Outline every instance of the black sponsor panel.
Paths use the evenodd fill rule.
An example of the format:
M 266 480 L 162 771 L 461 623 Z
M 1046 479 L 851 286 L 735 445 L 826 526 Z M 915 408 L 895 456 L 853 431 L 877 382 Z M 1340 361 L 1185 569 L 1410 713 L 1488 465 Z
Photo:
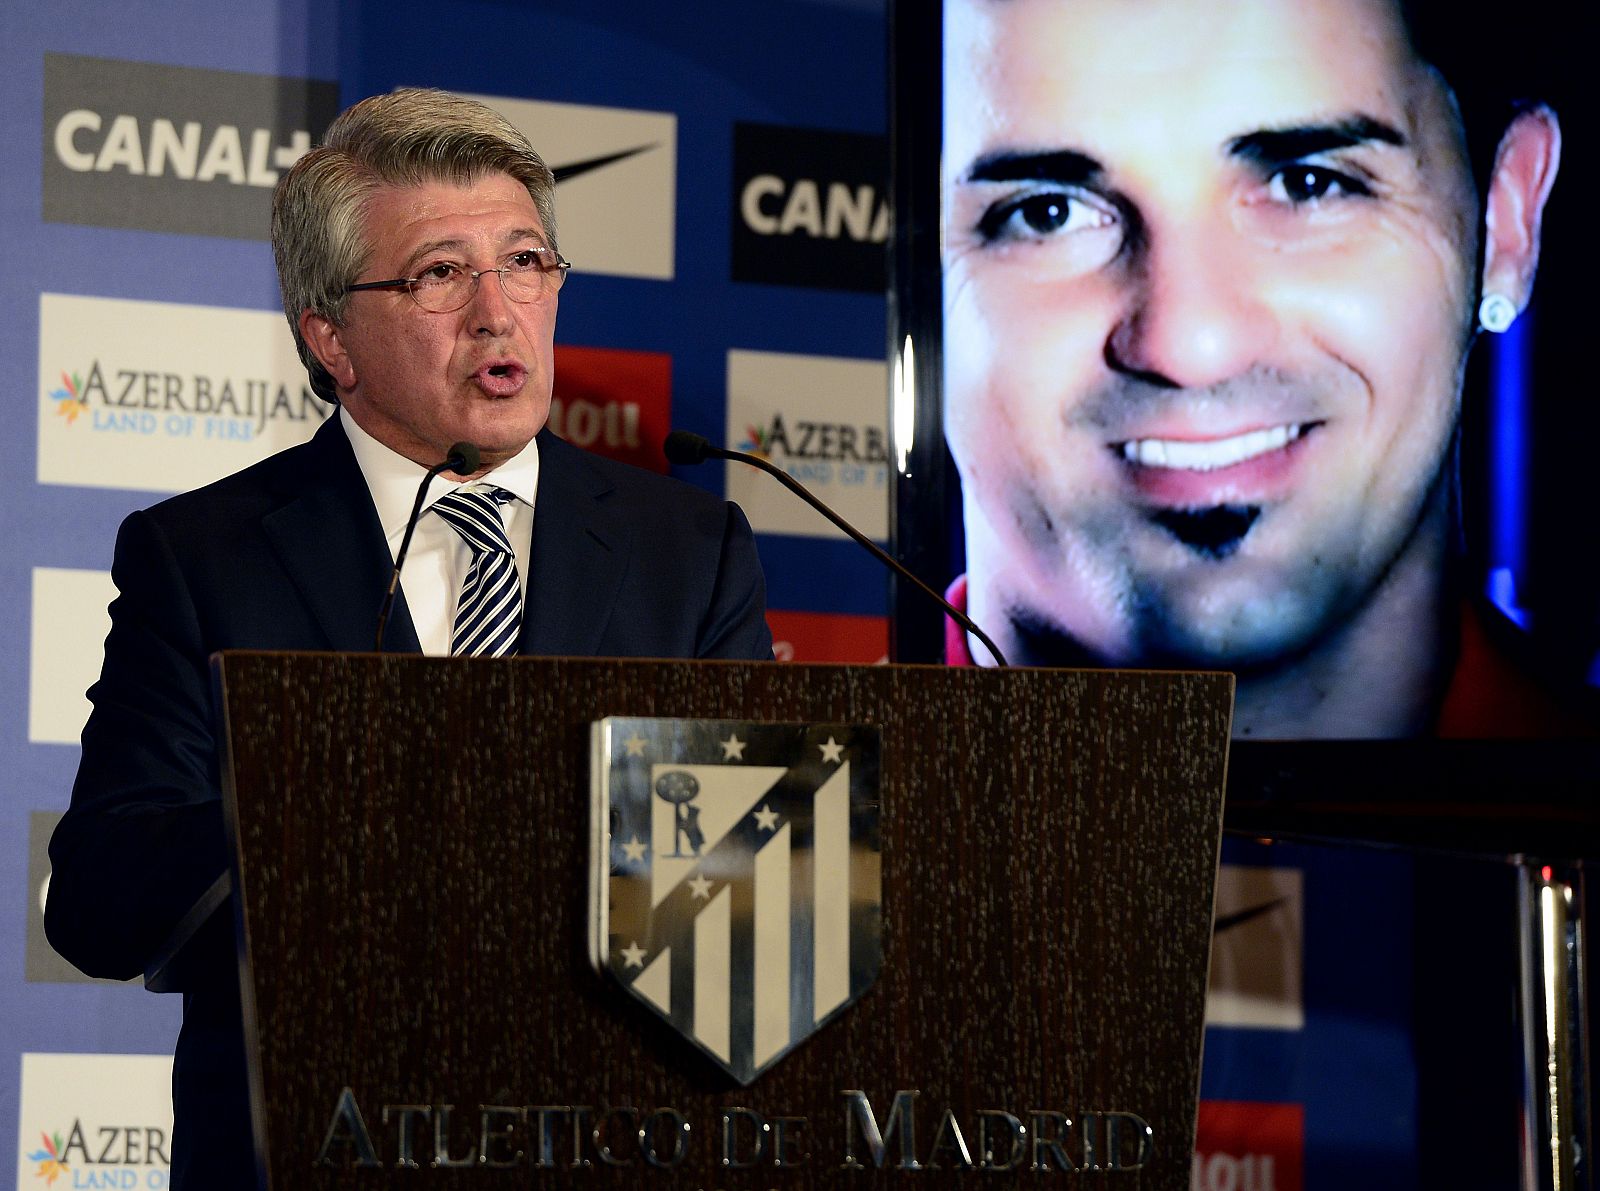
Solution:
M 732 198 L 732 279 L 880 293 L 886 288 L 886 245 L 889 229 L 887 140 L 884 136 L 742 123 L 734 129 L 734 180 Z
M 272 188 L 280 175 L 317 142 L 338 109 L 336 83 L 46 53 L 42 141 L 42 202 L 45 221 L 264 240 L 268 237 Z

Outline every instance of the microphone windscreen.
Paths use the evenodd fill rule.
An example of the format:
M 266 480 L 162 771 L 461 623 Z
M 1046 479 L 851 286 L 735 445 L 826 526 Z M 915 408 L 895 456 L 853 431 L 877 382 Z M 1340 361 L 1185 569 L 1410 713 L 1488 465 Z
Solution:
M 665 456 L 670 463 L 677 465 L 692 465 L 701 463 L 707 458 L 711 448 L 710 441 L 703 436 L 688 431 L 678 430 L 669 433 L 664 442 L 663 449 Z
M 461 476 L 471 475 L 479 469 L 481 462 L 480 450 L 470 442 L 462 441 L 452 444 L 448 453 L 449 470 Z

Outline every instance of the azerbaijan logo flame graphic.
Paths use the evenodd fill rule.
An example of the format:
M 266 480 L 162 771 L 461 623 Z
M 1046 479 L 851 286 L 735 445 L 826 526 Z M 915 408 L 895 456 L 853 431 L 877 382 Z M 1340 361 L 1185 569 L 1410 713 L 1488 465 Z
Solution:
M 56 413 L 66 418 L 70 426 L 87 406 L 87 396 L 82 390 L 82 379 L 78 373 L 69 374 L 61 373 L 62 387 L 50 391 L 48 396 L 57 403 Z
M 755 454 L 764 459 L 769 459 L 770 435 L 767 430 L 753 425 L 747 425 L 745 439 L 739 445 L 739 450 Z
M 59 1133 L 52 1136 L 41 1133 L 43 1147 L 26 1155 L 27 1160 L 40 1162 L 40 1166 L 35 1176 L 44 1178 L 47 1184 L 53 1184 L 60 1174 L 68 1170 L 68 1164 L 61 1158 L 62 1140 Z

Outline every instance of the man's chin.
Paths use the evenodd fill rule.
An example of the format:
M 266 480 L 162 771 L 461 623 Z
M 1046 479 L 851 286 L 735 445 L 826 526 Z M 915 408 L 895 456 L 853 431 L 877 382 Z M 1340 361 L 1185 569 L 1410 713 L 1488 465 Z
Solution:
M 545 423 L 545 418 L 530 411 L 513 410 L 508 405 L 503 412 L 491 410 L 489 416 L 467 419 L 459 428 L 461 432 L 456 440 L 472 441 L 486 457 L 510 458 L 526 447 Z
M 1328 599 L 1309 601 L 1279 592 L 1269 596 L 1260 592 L 1243 604 L 1195 604 L 1143 595 L 1134 599 L 1122 638 L 1113 644 L 1077 634 L 1060 622 L 1017 608 L 1007 616 L 1022 659 L 1028 664 L 1066 667 L 1207 669 L 1252 673 L 1269 671 L 1298 661 L 1325 640 L 1337 615 Z
M 1135 631 L 1137 660 L 1120 663 L 1230 670 L 1245 673 L 1268 672 L 1302 659 L 1328 637 L 1337 618 L 1332 603 L 1325 599 L 1308 600 L 1278 591 L 1269 595 L 1258 593 L 1249 603 L 1191 608 L 1180 605 L 1154 606 L 1143 609 Z

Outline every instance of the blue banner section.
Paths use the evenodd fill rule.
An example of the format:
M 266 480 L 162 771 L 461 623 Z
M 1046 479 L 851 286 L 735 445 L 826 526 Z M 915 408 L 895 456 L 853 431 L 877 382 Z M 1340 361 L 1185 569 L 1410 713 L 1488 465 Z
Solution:
M 0 922 L 13 973 L 0 987 L 0 1096 L 18 1115 L 0 1134 L 0 1170 L 15 1162 L 21 1187 L 82 1164 L 68 1118 L 18 1081 L 49 1082 L 50 1063 L 22 1064 L 20 1055 L 171 1053 L 179 1001 L 80 977 L 49 951 L 40 928 L 49 832 L 70 795 L 86 688 L 97 675 L 115 528 L 128 513 L 283 446 L 268 419 L 244 417 L 247 400 L 299 399 L 304 377 L 289 355 L 265 224 L 272 183 L 315 140 L 339 106 L 398 85 L 439 86 L 485 98 L 526 131 L 557 171 L 561 246 L 577 267 L 563 296 L 556 348 L 574 388 L 556 394 L 569 438 L 662 470 L 657 447 L 667 427 L 685 426 L 721 443 L 744 429 L 729 425 L 730 352 L 772 353 L 746 421 L 805 418 L 812 400 L 844 397 L 805 391 L 806 359 L 882 366 L 885 316 L 881 292 L 788 284 L 788 276 L 838 245 L 819 214 L 761 238 L 776 274 L 732 270 L 736 129 L 743 125 L 845 137 L 870 152 L 885 130 L 885 33 L 881 5 L 779 2 L 746 9 L 710 6 L 449 3 L 211 5 L 182 1 L 150 8 L 77 0 L 59 5 L 8 5 L 0 19 L 0 217 L 9 251 L 0 291 L 10 315 L 0 327 L 12 456 L 21 474 L 0 524 L 0 587 L 14 612 L 0 632 L 11 666 L 0 691 L 12 792 L 4 806 L 12 845 L 0 858 L 13 908 Z M 815 531 L 757 530 L 776 610 L 884 616 L 882 574 L 819 520 Z M 884 205 L 887 171 L 879 153 L 877 176 L 848 179 Z M 850 419 L 882 430 L 887 389 Z M 723 469 L 707 465 L 684 477 L 720 492 Z M 869 236 L 855 252 L 882 252 Z

